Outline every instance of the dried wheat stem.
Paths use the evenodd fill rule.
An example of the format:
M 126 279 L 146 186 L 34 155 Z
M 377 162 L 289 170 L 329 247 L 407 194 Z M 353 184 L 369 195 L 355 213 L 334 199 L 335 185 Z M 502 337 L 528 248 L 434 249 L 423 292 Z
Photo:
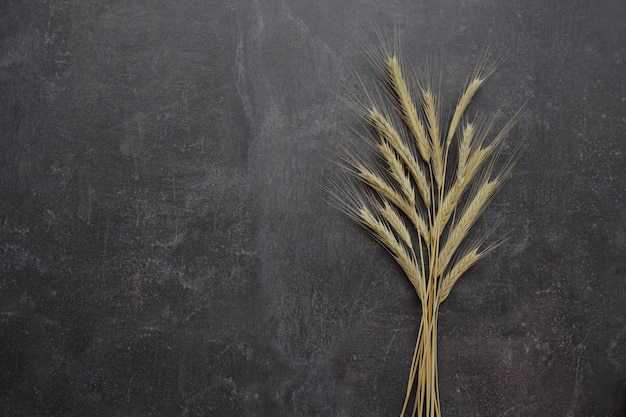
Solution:
M 415 382 L 418 369 L 419 361 L 420 356 L 421 358 L 421 352 L 423 348 L 422 335 L 424 327 L 424 322 L 425 321 L 421 320 L 416 341 L 414 352 L 410 369 L 405 398 L 400 416 L 404 416 L 412 393 Z M 423 301 L 422 303 L 422 311 L 425 310 Z

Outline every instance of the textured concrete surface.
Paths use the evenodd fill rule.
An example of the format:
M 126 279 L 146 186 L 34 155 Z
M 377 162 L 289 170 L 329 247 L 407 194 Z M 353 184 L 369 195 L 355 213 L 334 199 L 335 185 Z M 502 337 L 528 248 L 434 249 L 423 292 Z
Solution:
M 509 57 L 476 99 L 474 110 L 487 113 L 504 100 L 526 101 L 527 116 L 513 132 L 513 141 L 526 136 L 527 150 L 511 178 L 478 225 L 485 228 L 501 219 L 512 236 L 500 249 L 465 276 L 442 307 L 439 344 L 443 416 L 623 417 L 626 413 L 626 283 L 625 263 L 626 5 L 622 0 L 525 0 L 514 2 L 485 0 L 203 1 L 128 0 L 38 1 L 6 0 L 0 2 L 0 383 L 0 416 L 391 416 L 399 413 L 419 318 L 417 299 L 394 262 L 367 234 L 326 203 L 322 185 L 337 171 L 328 158 L 338 144 L 358 144 L 350 130 L 359 122 L 340 98 L 342 89 L 358 91 L 354 69 L 371 80 L 371 69 L 363 52 L 363 36 L 397 31 L 409 61 L 419 66 L 428 56 L 440 58 L 444 72 L 443 95 L 449 107 L 469 70 L 487 45 Z

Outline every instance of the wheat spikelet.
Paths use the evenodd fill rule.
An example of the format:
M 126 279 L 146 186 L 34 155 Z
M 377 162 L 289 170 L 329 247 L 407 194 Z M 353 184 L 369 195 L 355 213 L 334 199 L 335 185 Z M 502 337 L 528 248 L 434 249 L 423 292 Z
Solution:
M 439 124 L 435 99 L 430 89 L 423 90 L 424 110 L 428 124 L 428 129 L 430 137 L 430 141 L 432 152 L 432 165 L 436 182 L 438 187 L 441 188 L 443 183 L 445 161 L 441 142 Z
M 383 216 L 406 245 L 412 250 L 413 248 L 413 243 L 411 238 L 410 233 L 404 222 L 400 216 L 394 208 L 386 201 L 383 202 L 384 207 L 379 208 L 379 210 Z
M 430 164 L 430 145 L 423 122 L 418 116 L 416 107 L 411 96 L 404 78 L 397 58 L 395 54 L 387 58 L 386 62 L 389 80 L 397 98 L 400 110 L 409 129 L 414 139 L 422 159 L 428 164 Z
M 378 150 L 387 162 L 389 166 L 389 171 L 400 187 L 401 190 L 409 205 L 414 206 L 415 204 L 415 193 L 410 178 L 406 175 L 404 167 L 401 160 L 397 156 L 389 142 L 382 140 L 378 146 Z
M 484 81 L 485 80 L 479 77 L 474 77 L 470 82 L 464 91 L 459 100 L 455 109 L 448 131 L 446 142 L 449 145 L 451 142 L 461 118 L 465 111 L 471 100 L 477 92 Z
M 439 235 L 444 229 L 450 219 L 452 214 L 457 207 L 464 193 L 468 188 L 472 181 L 488 159 L 495 153 L 501 143 L 494 140 L 488 147 L 471 150 L 466 162 L 460 167 L 455 180 L 448 192 L 443 198 L 443 200 L 435 217 L 433 228 L 434 234 Z M 504 138 L 506 135 L 498 136 Z M 476 136 L 472 135 L 472 138 Z
M 481 246 L 487 236 L 486 235 L 471 245 L 453 264 L 452 268 L 448 270 L 441 280 L 439 295 L 439 303 L 441 304 L 449 295 L 452 289 L 460 277 L 470 268 L 481 259 L 483 258 L 500 246 L 507 238 L 504 238 L 497 242 L 492 244 L 486 248 L 481 250 Z
M 416 105 L 395 52 L 381 55 L 377 66 L 382 69 L 394 98 L 392 104 L 402 117 L 403 126 L 394 126 L 394 119 L 386 116 L 388 107 L 381 107 L 369 96 L 369 105 L 359 106 L 361 114 L 372 129 L 375 140 L 368 140 L 386 166 L 384 170 L 351 154 L 345 158 L 347 173 L 360 180 L 360 187 L 352 186 L 332 194 L 344 211 L 368 230 L 390 253 L 410 280 L 421 302 L 422 316 L 410 370 L 401 416 L 442 417 L 439 396 L 437 362 L 437 326 L 439 307 L 465 272 L 497 246 L 481 249 L 483 239 L 476 241 L 460 254 L 461 248 L 477 220 L 506 178 L 520 153 L 516 151 L 494 175 L 497 160 L 502 150 L 502 144 L 521 115 L 518 111 L 495 135 L 491 134 L 501 117 L 500 111 L 490 120 L 465 121 L 467 107 L 496 67 L 485 68 L 483 59 L 460 95 L 443 137 L 438 97 L 433 94 L 430 81 L 419 84 L 420 107 Z M 412 142 L 404 139 L 405 132 L 411 136 Z M 459 142 L 452 147 L 455 137 Z M 415 402 L 409 407 L 410 398 Z
M 382 115 L 378 109 L 374 108 L 370 112 L 370 120 L 382 137 L 387 140 L 402 159 L 403 162 L 411 174 L 426 208 L 430 208 L 430 190 L 427 179 L 418 162 L 414 154 L 410 149 L 390 122 Z
M 386 248 L 390 251 L 394 258 L 403 270 L 421 298 L 424 292 L 423 285 L 423 280 L 418 266 L 414 257 L 411 256 L 397 239 L 395 235 L 387 225 L 376 217 L 366 206 L 362 206 L 359 212 L 359 218 L 363 225 L 367 227 L 382 244 Z
M 456 262 L 451 270 L 446 274 L 442 280 L 439 292 L 438 302 L 441 303 L 448 297 L 453 287 L 461 276 L 472 266 L 482 258 L 484 254 L 480 252 L 478 247 L 475 247 L 467 253 Z
M 470 122 L 471 123 L 467 123 L 463 131 L 463 134 L 459 144 L 456 179 L 461 184 L 466 181 L 466 174 L 467 163 L 469 156 L 471 148 L 472 140 L 474 136 L 475 129 L 474 124 Z
M 387 183 L 385 179 L 381 175 L 376 173 L 363 165 L 359 164 L 357 167 L 359 173 L 359 177 L 368 184 L 384 198 L 386 198 L 402 211 L 409 219 L 416 228 L 425 241 L 429 241 L 429 231 L 425 221 L 417 211 L 417 208 L 411 205 L 394 187 Z
M 497 189 L 500 183 L 500 178 L 492 181 L 486 181 L 480 185 L 478 190 L 471 200 L 458 221 L 453 226 L 441 250 L 437 259 L 437 271 L 440 273 L 446 269 L 450 260 L 460 245 L 467 235 L 469 231 L 484 209 L 486 205 Z

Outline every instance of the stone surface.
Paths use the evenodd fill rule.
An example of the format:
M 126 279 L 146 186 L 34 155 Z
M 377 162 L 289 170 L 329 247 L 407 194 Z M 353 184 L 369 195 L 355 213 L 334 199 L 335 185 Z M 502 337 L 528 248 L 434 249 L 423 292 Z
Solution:
M 341 97 L 359 89 L 354 70 L 373 80 L 364 39 L 376 39 L 375 30 L 402 41 L 407 61 L 416 66 L 435 56 L 443 72 L 444 110 L 451 107 L 466 76 L 487 44 L 508 57 L 476 99 L 473 109 L 488 114 L 504 100 L 526 103 L 526 116 L 513 132 L 512 143 L 525 137 L 526 153 L 478 226 L 486 228 L 500 220 L 511 239 L 463 278 L 442 307 L 439 334 L 440 381 L 443 416 L 625 416 L 626 408 L 626 284 L 625 261 L 626 6 L 622 0 L 582 1 L 399 0 L 285 1 L 7 0 L 0 2 L 0 359 L 0 415 L 15 416 L 398 416 L 419 319 L 418 300 L 398 268 L 373 239 L 325 201 L 324 185 L 338 170 L 329 160 L 339 144 L 361 146 L 351 130 L 360 123 Z

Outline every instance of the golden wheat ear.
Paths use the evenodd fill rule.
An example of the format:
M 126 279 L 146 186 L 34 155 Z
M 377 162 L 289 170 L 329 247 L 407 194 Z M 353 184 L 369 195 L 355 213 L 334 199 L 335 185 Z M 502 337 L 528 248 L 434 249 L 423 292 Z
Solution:
M 401 416 L 440 417 L 437 359 L 437 327 L 439 307 L 465 272 L 504 241 L 483 245 L 490 233 L 472 241 L 471 236 L 478 219 L 503 184 L 521 153 L 521 147 L 515 147 L 509 158 L 503 158 L 505 140 L 521 116 L 521 112 L 515 113 L 508 122 L 501 122 L 504 111 L 496 111 L 492 117 L 469 118 L 466 113 L 472 101 L 503 60 L 499 59 L 490 62 L 488 52 L 481 58 L 459 95 L 447 125 L 440 113 L 442 99 L 438 94 L 438 82 L 441 78 L 427 72 L 425 78 L 416 81 L 415 73 L 402 60 L 397 48 L 386 47 L 371 55 L 375 69 L 380 72 L 381 80 L 373 89 L 366 89 L 362 78 L 356 76 L 366 96 L 362 102 L 350 101 L 368 129 L 362 137 L 373 155 L 366 158 L 355 152 L 343 151 L 340 164 L 343 174 L 329 193 L 334 204 L 362 226 L 390 253 L 413 285 L 420 300 L 422 316 L 411 366 Z

